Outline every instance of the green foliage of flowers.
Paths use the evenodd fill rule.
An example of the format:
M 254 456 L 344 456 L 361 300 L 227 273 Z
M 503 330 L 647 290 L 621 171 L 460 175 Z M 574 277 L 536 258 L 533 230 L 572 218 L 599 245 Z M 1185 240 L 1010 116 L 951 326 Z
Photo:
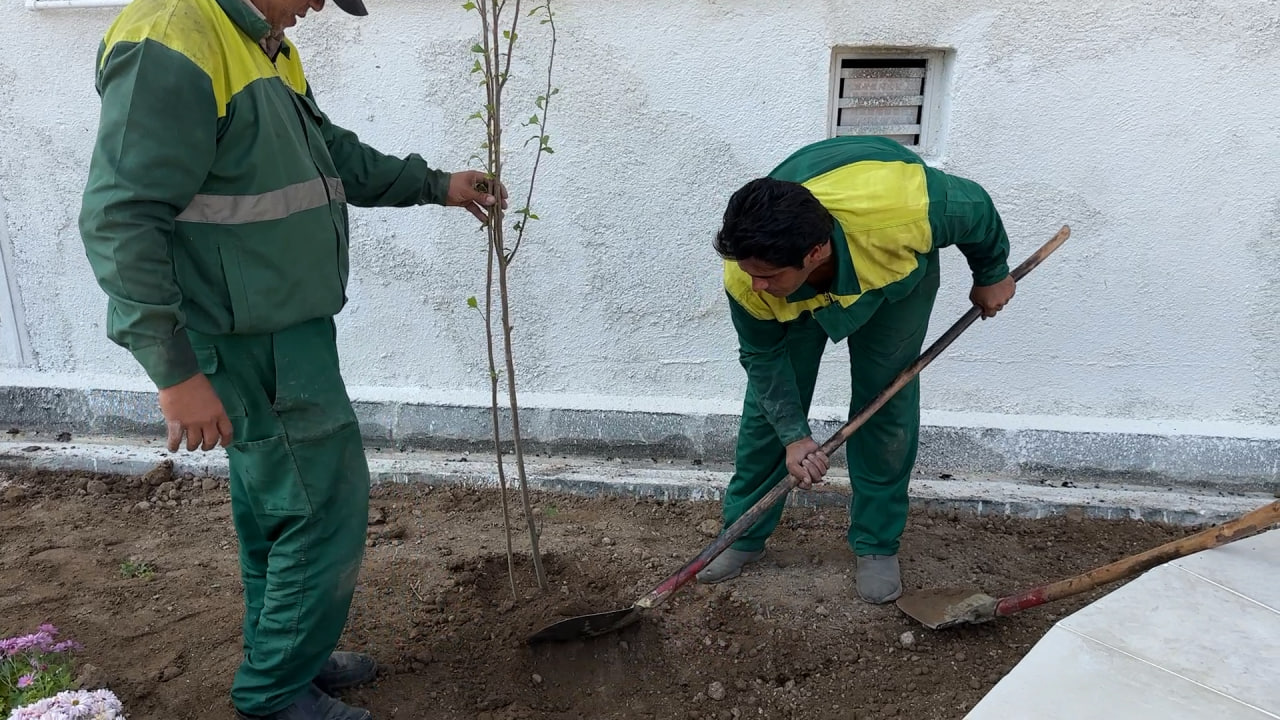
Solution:
M 11 711 L 74 688 L 74 677 L 72 652 L 82 648 L 75 640 L 57 640 L 58 630 L 53 625 L 43 624 L 34 633 L 0 640 L 0 718 L 8 717 Z

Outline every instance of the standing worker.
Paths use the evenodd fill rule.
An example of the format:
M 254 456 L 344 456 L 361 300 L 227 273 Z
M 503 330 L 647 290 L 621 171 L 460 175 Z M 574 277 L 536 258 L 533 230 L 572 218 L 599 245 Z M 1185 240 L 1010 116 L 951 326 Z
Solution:
M 725 528 L 789 474 L 799 478 L 802 489 L 823 479 L 829 464 L 807 421 L 824 345 L 847 339 L 851 363 L 851 414 L 867 403 L 919 355 L 939 284 L 939 248 L 955 244 L 966 257 L 974 282 L 970 298 L 986 318 L 994 316 L 1013 296 L 1016 288 L 1007 266 L 1008 238 L 988 192 L 974 182 L 927 167 L 917 155 L 888 138 L 844 136 L 802 147 L 765 177 L 749 182 L 731 196 L 714 246 L 724 260 L 724 283 L 748 381 L 736 448 L 736 465 L 722 504 Z M 847 454 L 852 490 L 848 542 L 856 556 L 857 594 L 869 603 L 889 603 L 902 593 L 897 551 L 908 513 L 908 480 L 917 455 L 920 401 L 918 377 L 898 392 L 848 440 Z M 697 575 L 701 583 L 716 583 L 738 576 L 743 566 L 763 557 L 765 544 L 783 513 L 781 502 Z
M 79 222 L 87 257 L 108 300 L 107 335 L 131 353 L 157 387 L 172 453 L 186 437 L 187 450 L 227 447 L 231 496 L 244 588 L 243 656 L 230 693 L 239 717 L 285 720 L 360 720 L 370 713 L 343 704 L 328 694 L 372 680 L 377 666 L 368 655 L 333 651 L 344 627 L 363 556 L 370 480 L 360 433 L 341 375 L 333 317 L 345 306 L 348 274 L 348 207 L 436 205 L 465 207 L 483 222 L 499 198 L 475 190 L 484 173 L 435 171 L 419 155 L 385 156 L 329 120 L 316 103 L 296 47 L 282 33 L 325 0 L 133 0 L 110 26 L 99 49 L 95 80 L 102 110 Z M 333 0 L 347 14 L 367 15 L 363 0 Z

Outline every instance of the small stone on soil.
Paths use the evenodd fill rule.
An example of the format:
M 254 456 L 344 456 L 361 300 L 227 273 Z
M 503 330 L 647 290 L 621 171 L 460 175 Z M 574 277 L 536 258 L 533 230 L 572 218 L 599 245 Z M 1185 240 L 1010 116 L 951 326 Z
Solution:
M 159 677 L 160 682 L 167 682 L 181 675 L 182 671 L 174 666 L 167 666 L 160 672 Z
M 108 490 L 107 484 L 99 480 L 94 480 L 87 483 L 86 488 L 89 494 L 97 496 L 105 494 Z
M 8 502 L 19 502 L 26 498 L 26 493 L 23 488 L 14 486 L 7 489 L 4 494 L 4 499 Z
M 149 502 L 145 501 L 141 501 L 134 506 L 134 510 L 139 511 L 146 511 L 150 510 L 152 506 Z
M 912 648 L 915 644 L 915 637 L 913 632 L 908 631 L 901 634 L 899 641 L 903 648 Z
M 713 538 L 720 534 L 721 526 L 721 522 L 715 519 L 707 519 L 698 525 L 699 532 L 705 536 Z
M 712 683 L 708 686 L 707 695 L 711 700 L 720 701 L 724 699 L 726 695 L 726 691 L 724 686 L 721 682 L 717 681 Z
M 815 613 L 820 616 L 828 616 L 831 612 L 823 605 L 818 605 L 815 609 Z
M 543 679 L 541 675 L 535 673 L 532 676 L 532 682 L 536 685 L 542 685 Z
M 144 475 L 143 480 L 152 486 L 158 486 L 172 479 L 172 472 L 173 464 L 171 460 L 164 460 L 151 470 Z
M 211 477 L 207 477 L 202 480 L 201 485 L 202 490 L 206 492 L 216 490 L 218 487 L 218 479 Z

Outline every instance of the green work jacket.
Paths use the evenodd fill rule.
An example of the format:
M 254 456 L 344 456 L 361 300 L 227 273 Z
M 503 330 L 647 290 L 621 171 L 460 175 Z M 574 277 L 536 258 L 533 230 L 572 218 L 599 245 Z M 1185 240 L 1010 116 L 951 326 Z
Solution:
M 317 105 L 295 46 L 285 39 L 274 61 L 259 44 L 271 32 L 268 23 L 244 0 L 133 0 L 109 26 L 98 52 L 95 87 L 101 99 L 101 113 L 80 215 L 80 229 L 88 260 L 108 299 L 107 336 L 131 352 L 159 388 L 175 385 L 200 371 L 186 329 L 210 335 L 274 332 L 306 320 L 336 315 L 347 301 L 349 231 L 347 206 L 402 206 L 445 202 L 450 174 L 433 169 L 417 154 L 401 158 L 385 155 L 363 144 L 355 134 L 332 123 Z
M 787 350 L 788 325 L 809 314 L 835 343 L 846 338 L 862 326 L 881 304 L 905 297 L 918 283 L 936 249 L 955 244 L 965 255 L 976 285 L 991 285 L 1008 276 L 1008 237 L 988 192 L 974 182 L 928 167 L 918 155 L 888 138 L 845 136 L 815 142 L 795 152 L 770 173 L 771 178 L 799 183 L 809 189 L 835 220 L 831 244 L 837 265 L 830 289 L 821 293 L 806 283 L 785 299 L 752 290 L 752 278 L 730 259 L 724 262 L 724 285 L 740 348 L 740 360 L 748 375 L 748 384 L 784 445 L 812 435 Z

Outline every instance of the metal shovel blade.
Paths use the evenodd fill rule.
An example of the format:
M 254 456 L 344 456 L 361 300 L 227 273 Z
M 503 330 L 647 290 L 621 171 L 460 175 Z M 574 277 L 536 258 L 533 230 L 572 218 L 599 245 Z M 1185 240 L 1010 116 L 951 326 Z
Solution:
M 995 618 L 997 599 L 975 590 L 960 588 L 939 588 L 906 593 L 897 599 L 896 606 L 905 613 L 931 629 L 939 629 L 961 624 L 975 624 L 989 621 Z
M 628 608 L 567 618 L 546 627 L 529 637 L 528 642 L 532 644 L 544 642 L 556 642 L 593 637 L 619 630 L 639 619 L 641 610 L 635 606 Z

